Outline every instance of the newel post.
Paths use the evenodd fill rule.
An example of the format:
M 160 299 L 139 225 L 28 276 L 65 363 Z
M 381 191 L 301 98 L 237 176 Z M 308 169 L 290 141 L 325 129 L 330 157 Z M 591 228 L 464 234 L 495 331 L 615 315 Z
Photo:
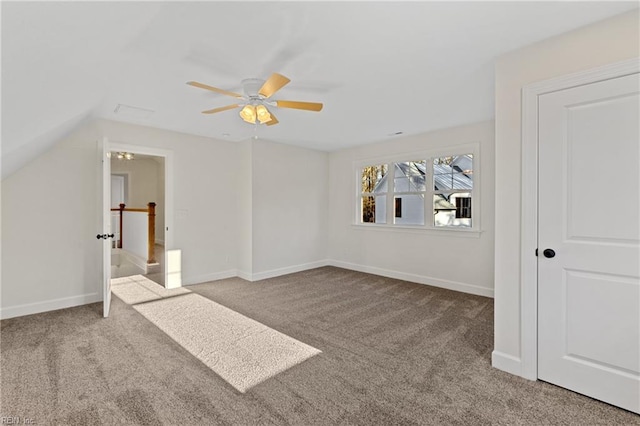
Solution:
M 155 254 L 155 211 L 156 203 L 150 201 L 148 204 L 148 259 L 147 263 L 149 264 L 156 263 Z
M 123 234 L 122 235 L 123 227 L 123 212 L 125 208 L 125 204 L 120 202 L 119 207 L 119 238 L 117 242 L 117 248 L 122 248 L 122 244 Z

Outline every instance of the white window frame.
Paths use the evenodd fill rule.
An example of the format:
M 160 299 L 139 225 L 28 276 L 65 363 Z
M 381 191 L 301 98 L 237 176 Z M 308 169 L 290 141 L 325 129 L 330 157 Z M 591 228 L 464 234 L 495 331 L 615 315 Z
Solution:
M 481 211 L 482 201 L 481 197 L 480 142 L 475 142 L 443 148 L 433 149 L 359 160 L 353 161 L 353 169 L 355 189 L 352 226 L 361 229 L 373 229 L 387 231 L 419 232 L 446 233 L 453 233 L 461 235 L 479 236 L 481 229 Z M 433 187 L 433 159 L 443 157 L 462 155 L 473 154 L 473 189 L 469 191 L 472 195 L 471 213 L 472 217 L 472 226 L 468 228 L 461 227 L 435 226 L 433 218 L 433 197 L 436 192 Z M 394 224 L 394 189 L 395 163 L 418 160 L 426 160 L 426 191 L 420 194 L 425 194 L 425 225 Z M 386 217 L 386 223 L 361 223 L 361 205 L 362 195 L 361 188 L 362 170 L 365 166 L 387 164 Z

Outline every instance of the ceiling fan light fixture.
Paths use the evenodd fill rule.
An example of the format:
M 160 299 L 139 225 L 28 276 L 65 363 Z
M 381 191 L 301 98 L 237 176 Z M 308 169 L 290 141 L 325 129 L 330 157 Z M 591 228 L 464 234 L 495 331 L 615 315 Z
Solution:
M 241 118 L 245 121 L 249 123 L 254 124 L 256 120 L 256 108 L 252 105 L 245 105 L 243 109 L 241 110 L 239 114 Z
M 259 105 L 256 107 L 256 111 L 257 117 L 261 124 L 264 124 L 268 122 L 272 119 L 271 115 L 268 110 L 264 105 Z
M 317 112 L 322 110 L 324 104 L 316 102 L 288 101 L 289 100 L 272 100 L 271 96 L 277 92 L 290 82 L 289 78 L 277 73 L 273 73 L 266 81 L 256 78 L 251 78 L 242 80 L 244 95 L 239 94 L 201 83 L 193 81 L 186 82 L 188 85 L 204 89 L 221 94 L 237 98 L 242 99 L 242 102 L 202 111 L 203 114 L 213 114 L 237 108 L 241 108 L 239 115 L 244 121 L 252 125 L 263 124 L 270 126 L 280 123 L 268 108 L 268 106 L 279 108 L 287 108 Z

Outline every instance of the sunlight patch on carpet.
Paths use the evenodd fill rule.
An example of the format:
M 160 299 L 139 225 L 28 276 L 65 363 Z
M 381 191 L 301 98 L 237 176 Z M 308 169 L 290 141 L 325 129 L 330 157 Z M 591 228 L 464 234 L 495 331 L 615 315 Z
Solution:
M 126 303 L 133 304 L 135 309 L 208 367 L 239 391 L 243 393 L 258 384 L 322 352 L 321 351 L 275 330 L 208 299 L 183 288 L 167 290 L 154 283 L 145 283 L 146 277 L 142 277 L 111 284 L 113 293 Z
M 178 295 L 191 293 L 191 291 L 185 288 L 167 289 L 156 283 L 141 275 L 128 276 L 130 277 L 116 278 L 111 280 L 112 293 L 122 300 L 125 304 L 133 305 Z

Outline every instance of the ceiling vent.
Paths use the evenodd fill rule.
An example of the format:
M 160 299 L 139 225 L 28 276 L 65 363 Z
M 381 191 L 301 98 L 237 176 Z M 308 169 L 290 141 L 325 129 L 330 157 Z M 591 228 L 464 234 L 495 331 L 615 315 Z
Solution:
M 118 104 L 114 110 L 114 113 L 119 116 L 131 118 L 142 119 L 148 118 L 152 116 L 155 111 L 148 109 L 136 107 L 131 106 L 122 104 Z

